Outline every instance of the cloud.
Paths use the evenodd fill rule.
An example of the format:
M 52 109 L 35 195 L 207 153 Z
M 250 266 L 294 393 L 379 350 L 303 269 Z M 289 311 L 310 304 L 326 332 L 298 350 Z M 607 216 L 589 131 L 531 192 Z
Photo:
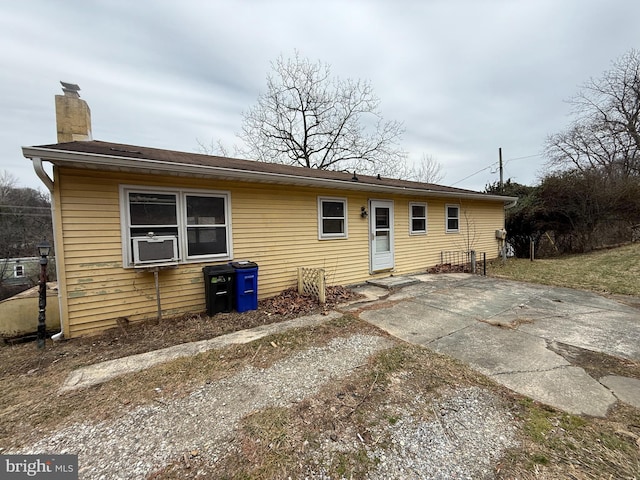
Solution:
M 329 63 L 335 76 L 369 80 L 379 98 L 384 117 L 405 123 L 404 147 L 415 160 L 428 153 L 441 162 L 449 185 L 497 161 L 500 146 L 509 162 L 505 166 L 506 176 L 531 185 L 544 166 L 540 153 L 547 135 L 565 127 L 569 120 L 566 100 L 577 92 L 580 84 L 610 67 L 610 62 L 636 45 L 636 35 L 640 4 L 624 1 L 573 0 L 397 1 L 229 1 L 66 1 L 62 4 L 41 0 L 5 4 L 0 22 L 0 42 L 11 47 L 1 49 L 0 146 L 3 165 L 28 186 L 40 185 L 19 147 L 55 142 L 53 95 L 60 93 L 58 80 L 78 83 L 91 108 L 95 139 L 190 151 L 198 149 L 197 138 L 206 143 L 220 139 L 231 146 L 241 126 L 242 113 L 252 105 L 263 88 L 270 65 L 279 55 L 290 56 L 296 48 L 308 58 Z M 478 190 L 498 177 L 489 168 L 457 185 Z

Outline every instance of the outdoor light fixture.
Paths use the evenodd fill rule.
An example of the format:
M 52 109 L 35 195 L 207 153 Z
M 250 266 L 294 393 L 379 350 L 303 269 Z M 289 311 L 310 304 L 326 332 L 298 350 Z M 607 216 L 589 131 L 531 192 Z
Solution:
M 40 268 L 39 295 L 39 311 L 37 337 L 37 345 L 40 350 L 45 347 L 46 328 L 46 294 L 47 272 L 48 256 L 51 250 L 51 245 L 45 240 L 37 246 L 40 257 Z
M 367 218 L 368 214 L 368 213 L 365 206 L 362 206 L 361 209 L 360 216 L 363 218 Z
M 39 255 L 42 257 L 48 257 L 50 253 L 51 247 L 51 246 L 46 240 L 41 243 L 38 246 Z

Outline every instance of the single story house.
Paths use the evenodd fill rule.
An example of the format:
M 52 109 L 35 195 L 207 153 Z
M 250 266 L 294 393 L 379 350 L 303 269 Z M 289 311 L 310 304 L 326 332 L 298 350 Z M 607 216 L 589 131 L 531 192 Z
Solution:
M 169 316 L 206 310 L 202 267 L 248 259 L 259 264 L 258 298 L 270 297 L 296 284 L 298 267 L 325 268 L 327 284 L 357 284 L 375 277 L 421 271 L 440 262 L 441 250 L 474 250 L 487 253 L 488 258 L 498 257 L 501 242 L 496 231 L 504 228 L 504 210 L 517 199 L 438 185 L 312 169 L 91 140 L 90 109 L 79 97 L 76 85 L 63 84 L 64 95 L 55 96 L 59 143 L 22 148 L 24 156 L 31 160 L 37 173 L 51 191 L 62 333 L 67 339 L 115 326 L 120 316 L 135 321 L 156 317 L 157 303 L 154 276 L 147 271 L 158 265 L 156 272 L 162 294 L 162 314 Z M 53 179 L 43 169 L 43 161 L 53 164 Z
M 13 286 L 33 286 L 33 278 L 37 278 L 40 270 L 39 261 L 40 257 L 23 257 L 19 258 L 12 258 L 0 259 L 0 283 Z

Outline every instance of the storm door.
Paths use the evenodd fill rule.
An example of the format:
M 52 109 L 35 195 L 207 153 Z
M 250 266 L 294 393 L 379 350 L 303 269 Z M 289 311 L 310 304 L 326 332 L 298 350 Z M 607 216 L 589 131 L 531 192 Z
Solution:
M 370 270 L 373 272 L 392 269 L 394 266 L 394 251 L 393 246 L 394 242 L 393 227 L 393 202 L 389 201 L 385 201 L 371 200 L 370 205 Z

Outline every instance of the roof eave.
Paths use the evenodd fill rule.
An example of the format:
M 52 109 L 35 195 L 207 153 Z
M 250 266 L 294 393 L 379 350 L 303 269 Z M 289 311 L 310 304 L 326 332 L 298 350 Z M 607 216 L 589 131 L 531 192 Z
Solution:
M 353 181 L 310 177 L 299 175 L 245 170 L 225 167 L 168 162 L 143 158 L 133 158 L 120 156 L 58 150 L 41 147 L 22 147 L 23 155 L 28 159 L 39 158 L 60 166 L 67 166 L 76 168 L 97 169 L 115 171 L 135 171 L 145 173 L 154 173 L 185 176 L 194 176 L 264 183 L 270 183 L 364 191 L 380 193 L 398 193 L 434 197 L 463 198 L 493 201 L 500 201 L 506 204 L 512 203 L 517 198 L 477 193 L 447 192 L 435 190 L 382 185 Z

